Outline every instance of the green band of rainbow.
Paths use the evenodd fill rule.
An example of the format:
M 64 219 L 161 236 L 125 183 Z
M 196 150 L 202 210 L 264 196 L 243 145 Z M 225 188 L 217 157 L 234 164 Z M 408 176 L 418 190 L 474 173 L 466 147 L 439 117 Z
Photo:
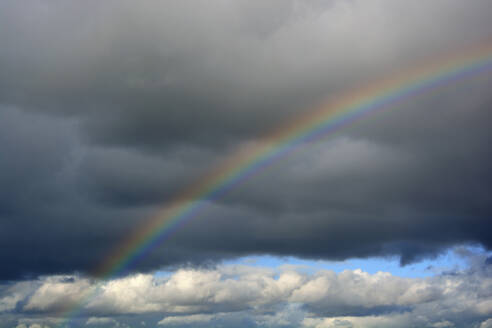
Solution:
M 103 280 L 125 271 L 129 266 L 165 240 L 181 225 L 195 217 L 211 202 L 219 198 L 236 185 L 307 142 L 316 140 L 371 114 L 423 93 L 484 72 L 490 73 L 492 69 L 492 47 L 489 43 L 433 61 L 414 69 L 402 72 L 396 76 L 354 91 L 349 92 L 333 101 L 327 103 L 301 117 L 282 126 L 253 146 L 235 153 L 222 165 L 180 194 L 172 201 L 165 205 L 164 209 L 150 219 L 123 242 L 119 246 L 103 263 L 96 273 Z M 65 314 L 70 317 L 90 299 L 94 292 L 90 292 L 74 307 L 64 310 Z

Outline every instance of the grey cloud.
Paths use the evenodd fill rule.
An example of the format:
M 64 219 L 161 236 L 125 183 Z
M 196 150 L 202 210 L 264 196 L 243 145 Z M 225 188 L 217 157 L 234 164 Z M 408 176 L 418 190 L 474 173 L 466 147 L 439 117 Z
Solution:
M 189 2 L 84 2 L 38 1 L 28 6 L 15 0 L 0 3 L 0 116 L 0 223 L 0 259 L 5 266 L 0 273 L 2 280 L 55 273 L 90 272 L 106 254 L 146 219 L 168 203 L 170 199 L 246 144 L 258 142 L 265 133 L 290 118 L 305 115 L 313 104 L 414 65 L 434 55 L 457 52 L 488 37 L 491 27 L 489 1 L 466 3 L 459 1 L 437 1 L 424 4 L 405 1 L 331 1 L 327 2 L 281 1 L 253 3 L 249 1 Z M 202 264 L 251 253 L 336 259 L 398 254 L 404 264 L 437 254 L 455 244 L 476 243 L 492 248 L 490 176 L 490 74 L 483 74 L 423 97 L 417 98 L 340 131 L 326 139 L 307 145 L 232 190 L 138 263 L 134 270 L 151 270 L 167 265 Z
M 326 7 L 310 5 L 300 1 L 276 2 L 254 5 L 242 1 L 237 4 L 222 2 L 212 6 L 205 2 L 171 2 L 166 5 L 142 2 L 138 6 L 128 2 L 121 4 L 92 2 L 85 4 L 40 2 L 28 8 L 14 2 L 6 2 L 3 21 L 10 26 L 1 34 L 6 46 L 2 62 L 8 73 L 2 81 L 3 98 L 5 102 L 62 114 L 72 113 L 84 118 L 89 137 L 97 142 L 128 145 L 137 144 L 143 147 L 179 142 L 218 142 L 225 138 L 232 140 L 239 136 L 255 136 L 304 104 L 350 84 L 365 76 L 388 68 L 388 64 L 397 65 L 435 49 L 451 47 L 464 39 L 471 41 L 487 36 L 487 2 L 478 2 L 473 6 L 464 6 L 459 2 L 451 2 L 445 6 L 434 4 L 428 8 L 402 3 L 329 2 Z M 438 20 L 439 30 L 434 29 Z
M 136 206 L 144 204 L 156 205 L 170 199 L 182 189 L 191 184 L 205 174 L 210 164 L 201 166 L 196 163 L 215 163 L 219 154 L 208 149 L 188 147 L 179 148 L 168 151 L 160 156 L 153 156 L 122 148 L 88 148 L 80 163 L 79 183 L 86 188 L 92 199 L 118 206 Z

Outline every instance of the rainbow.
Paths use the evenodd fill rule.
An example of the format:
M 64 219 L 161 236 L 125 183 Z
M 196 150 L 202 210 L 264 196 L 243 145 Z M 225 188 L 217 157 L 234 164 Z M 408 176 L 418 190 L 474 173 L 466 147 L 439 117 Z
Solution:
M 305 143 L 315 141 L 374 113 L 390 107 L 419 95 L 441 88 L 451 83 L 475 76 L 481 73 L 492 71 L 492 45 L 488 43 L 448 56 L 440 57 L 416 68 L 400 72 L 394 76 L 349 92 L 332 101 L 327 102 L 304 115 L 283 125 L 253 145 L 240 150 L 231 156 L 221 165 L 166 204 L 164 209 L 151 218 L 118 246 L 96 271 L 95 275 L 103 281 L 124 272 L 150 251 L 167 239 L 177 229 L 205 209 L 209 203 L 220 198 L 237 185 L 284 156 L 299 148 Z M 95 291 L 91 291 L 74 306 L 63 311 L 69 318 L 94 295 Z

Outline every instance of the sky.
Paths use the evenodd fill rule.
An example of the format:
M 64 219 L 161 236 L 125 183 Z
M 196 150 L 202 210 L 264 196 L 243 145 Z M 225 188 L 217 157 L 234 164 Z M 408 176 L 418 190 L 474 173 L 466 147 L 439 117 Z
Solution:
M 97 268 L 110 263 L 115 250 L 124 249 L 128 239 L 172 204 L 177 195 L 195 185 L 238 152 L 262 143 L 269 134 L 288 123 L 300 124 L 317 106 L 429 63 L 437 63 L 480 45 L 492 45 L 492 1 L 435 0 L 423 2 L 400 0 L 311 0 L 118 1 L 4 0 L 0 6 L 0 328 L 111 327 L 244 327 L 369 328 L 373 327 L 492 328 L 492 151 L 492 72 L 491 68 L 391 105 L 316 139 L 300 143 L 296 150 L 263 167 L 206 204 L 190 218 L 175 227 L 128 265 L 103 277 L 96 275 Z M 191 204 L 201 199 L 184 199 Z

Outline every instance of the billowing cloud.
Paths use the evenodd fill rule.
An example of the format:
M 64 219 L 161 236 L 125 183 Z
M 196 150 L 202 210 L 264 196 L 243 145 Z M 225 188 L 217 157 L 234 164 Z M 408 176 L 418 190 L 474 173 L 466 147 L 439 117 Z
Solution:
M 110 325 L 114 327 L 119 327 L 119 323 L 115 319 L 106 317 L 91 317 L 86 321 L 86 325 L 91 326 L 99 326 Z
M 491 270 L 484 255 L 475 255 L 470 267 L 425 278 L 402 278 L 383 271 L 372 274 L 359 270 L 346 270 L 339 273 L 319 269 L 312 271 L 305 267 L 284 266 L 275 268 L 241 265 L 225 265 L 212 269 L 183 269 L 164 275 L 139 274 L 97 283 L 78 277 L 47 277 L 31 284 L 31 292 L 16 303 L 19 314 L 37 313 L 49 316 L 57 315 L 62 303 L 72 308 L 72 304 L 82 308 L 76 313 L 83 318 L 86 325 L 113 326 L 126 325 L 129 319 L 136 320 L 142 319 L 160 326 L 178 327 L 241 326 L 241 322 L 248 321 L 252 327 L 424 327 L 488 327 L 492 313 Z M 13 313 L 6 308 L 2 314 Z
M 169 326 L 176 325 L 186 325 L 200 323 L 206 323 L 211 321 L 214 317 L 214 315 L 200 314 L 194 314 L 196 315 L 182 316 L 170 316 L 165 318 L 158 322 L 159 325 Z

